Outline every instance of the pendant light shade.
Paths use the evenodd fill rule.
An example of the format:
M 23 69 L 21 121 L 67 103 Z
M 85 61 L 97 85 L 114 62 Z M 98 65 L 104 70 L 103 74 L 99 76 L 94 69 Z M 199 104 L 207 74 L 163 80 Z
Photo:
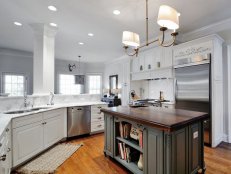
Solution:
M 124 31 L 123 34 L 122 43 L 127 46 L 138 47 L 140 46 L 140 42 L 139 35 L 136 33 L 135 33 L 128 31 Z
M 175 30 L 179 28 L 179 16 L 180 16 L 178 12 L 173 8 L 169 6 L 165 5 L 161 5 L 159 9 L 159 13 L 157 23 L 162 27 L 167 27 L 169 29 Z

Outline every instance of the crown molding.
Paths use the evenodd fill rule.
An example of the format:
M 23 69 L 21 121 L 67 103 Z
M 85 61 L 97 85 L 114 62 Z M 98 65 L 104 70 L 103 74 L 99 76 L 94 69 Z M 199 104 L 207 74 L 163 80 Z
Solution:
M 229 29 L 231 29 L 231 18 L 230 18 L 223 20 L 219 22 L 215 23 L 212 24 L 195 30 L 184 34 L 182 34 L 182 41 L 184 42 L 199 38 L 205 36 L 213 34 Z
M 19 50 L 15 49 L 7 48 L 0 48 L 0 55 L 11 56 L 17 56 L 24 57 L 33 58 L 33 53 L 26 51 Z

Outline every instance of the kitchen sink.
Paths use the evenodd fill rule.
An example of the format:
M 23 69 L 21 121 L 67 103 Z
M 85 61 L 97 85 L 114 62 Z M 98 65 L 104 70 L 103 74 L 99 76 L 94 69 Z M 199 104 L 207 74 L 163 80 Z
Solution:
M 40 110 L 44 109 L 48 109 L 50 107 L 36 107 L 38 108 L 34 108 L 23 110 L 11 111 L 3 113 L 5 114 L 19 114 L 31 112 Z

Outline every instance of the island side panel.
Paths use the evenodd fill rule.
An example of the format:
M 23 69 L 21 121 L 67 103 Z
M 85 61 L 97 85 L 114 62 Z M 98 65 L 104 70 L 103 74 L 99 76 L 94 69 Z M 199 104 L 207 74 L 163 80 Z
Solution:
M 107 114 L 106 113 L 104 117 L 105 121 L 105 130 L 104 134 L 105 138 L 104 143 L 105 143 L 104 148 L 104 153 L 109 156 L 114 157 L 114 116 Z

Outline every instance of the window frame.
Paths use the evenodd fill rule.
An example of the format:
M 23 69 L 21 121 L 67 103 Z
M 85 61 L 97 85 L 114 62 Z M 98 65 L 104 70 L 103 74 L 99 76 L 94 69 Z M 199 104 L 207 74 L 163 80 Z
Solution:
M 28 95 L 29 89 L 28 87 L 29 81 L 28 75 L 24 74 L 26 73 L 9 72 L 2 72 L 1 77 L 1 91 L 2 93 L 6 93 L 5 90 L 6 92 L 5 87 L 5 77 L 6 75 L 17 76 L 22 76 L 24 77 L 23 90 L 23 95 L 10 95 L 8 96 L 14 97 L 18 97 L 23 96 L 25 91 L 26 91 Z
M 89 83 L 90 85 L 89 80 L 89 76 L 100 76 L 101 77 L 100 80 L 100 93 L 98 94 L 94 94 L 97 95 L 102 95 L 103 87 L 103 73 L 86 73 L 86 90 L 89 95 L 90 93 L 89 85 L 90 87 Z M 94 95 L 93 93 L 92 95 Z

